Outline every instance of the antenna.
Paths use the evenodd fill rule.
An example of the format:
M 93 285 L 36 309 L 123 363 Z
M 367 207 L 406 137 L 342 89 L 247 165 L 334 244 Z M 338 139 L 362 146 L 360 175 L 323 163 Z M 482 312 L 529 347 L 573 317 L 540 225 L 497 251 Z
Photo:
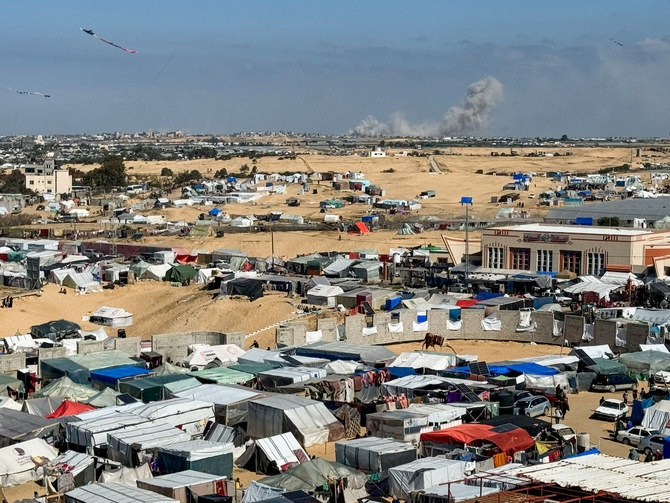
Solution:
M 465 240 L 465 287 L 469 290 L 468 280 L 469 258 L 469 243 L 468 239 L 469 235 L 469 207 L 473 205 L 472 197 L 461 197 L 460 202 L 461 206 L 465 206 L 466 211 L 465 228 L 466 235 Z

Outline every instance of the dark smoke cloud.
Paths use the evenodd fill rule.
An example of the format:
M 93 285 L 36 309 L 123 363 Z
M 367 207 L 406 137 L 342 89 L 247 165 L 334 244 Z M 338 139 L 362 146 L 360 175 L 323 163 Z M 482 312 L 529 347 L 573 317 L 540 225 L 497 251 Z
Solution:
M 503 96 L 503 85 L 496 79 L 490 76 L 469 85 L 463 107 L 454 106 L 447 110 L 441 122 L 433 121 L 425 121 L 419 124 L 411 124 L 399 113 L 393 114 L 387 124 L 382 122 L 370 115 L 359 123 L 352 133 L 361 136 L 429 136 L 433 137 L 448 136 L 458 136 L 478 133 L 487 126 L 490 113 Z

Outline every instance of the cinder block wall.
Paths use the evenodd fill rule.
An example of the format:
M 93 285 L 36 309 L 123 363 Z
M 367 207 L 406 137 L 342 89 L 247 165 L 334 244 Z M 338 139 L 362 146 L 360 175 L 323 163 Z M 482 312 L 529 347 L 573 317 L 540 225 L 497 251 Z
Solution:
M 180 363 L 188 354 L 188 346 L 194 344 L 201 344 L 218 345 L 228 343 L 226 334 L 219 332 L 195 331 L 193 332 L 188 332 L 165 334 L 157 334 L 152 336 L 152 350 L 163 355 L 164 361 L 168 361 L 174 363 Z M 243 347 L 244 343 L 232 342 Z M 231 337 L 231 339 L 239 340 L 239 337 Z
M 140 342 L 141 342 L 139 337 L 120 338 L 116 337 L 114 340 L 114 349 L 122 351 L 130 355 L 135 357 L 139 356 L 141 349 Z
M 627 337 L 625 350 L 628 352 L 635 352 L 640 350 L 640 344 L 646 344 L 650 330 L 648 325 L 639 323 L 626 323 L 627 333 Z
M 0 355 L 0 372 L 11 375 L 16 378 L 16 371 L 26 367 L 26 357 L 25 353 L 13 353 L 11 354 L 6 354 Z
M 104 341 L 77 341 L 77 354 L 88 354 L 93 353 L 100 352 L 104 351 Z

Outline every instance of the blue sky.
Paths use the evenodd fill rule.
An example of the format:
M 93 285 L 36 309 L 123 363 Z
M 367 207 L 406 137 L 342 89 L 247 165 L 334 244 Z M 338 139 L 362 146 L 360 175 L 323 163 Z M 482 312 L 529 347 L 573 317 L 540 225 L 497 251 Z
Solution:
M 223 134 L 236 131 L 286 130 L 345 134 L 370 114 L 383 122 L 399 112 L 409 122 L 439 121 L 451 106 L 462 106 L 469 84 L 489 76 L 503 84 L 503 98 L 492 108 L 481 134 L 521 136 L 668 136 L 670 125 L 670 11 L 666 1 L 455 1 L 235 1 L 119 1 L 112 2 L 42 1 L 9 2 L 4 8 L 0 25 L 0 134 L 35 134 L 182 129 L 186 131 Z M 91 29 L 104 38 L 140 52 L 131 55 L 82 33 L 80 27 Z M 48 93 L 52 98 L 16 94 L 16 90 Z

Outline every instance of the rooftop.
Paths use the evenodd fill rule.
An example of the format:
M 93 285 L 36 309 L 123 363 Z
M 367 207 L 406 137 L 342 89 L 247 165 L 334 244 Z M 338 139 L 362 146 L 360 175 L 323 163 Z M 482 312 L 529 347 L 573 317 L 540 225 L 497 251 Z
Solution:
M 652 232 L 651 230 L 613 227 L 581 226 L 577 226 L 538 224 L 522 224 L 524 225 L 497 227 L 493 229 L 487 229 L 487 231 L 494 230 L 508 230 L 526 232 L 559 233 L 558 232 L 573 234 L 597 234 L 634 236 L 648 234 Z

